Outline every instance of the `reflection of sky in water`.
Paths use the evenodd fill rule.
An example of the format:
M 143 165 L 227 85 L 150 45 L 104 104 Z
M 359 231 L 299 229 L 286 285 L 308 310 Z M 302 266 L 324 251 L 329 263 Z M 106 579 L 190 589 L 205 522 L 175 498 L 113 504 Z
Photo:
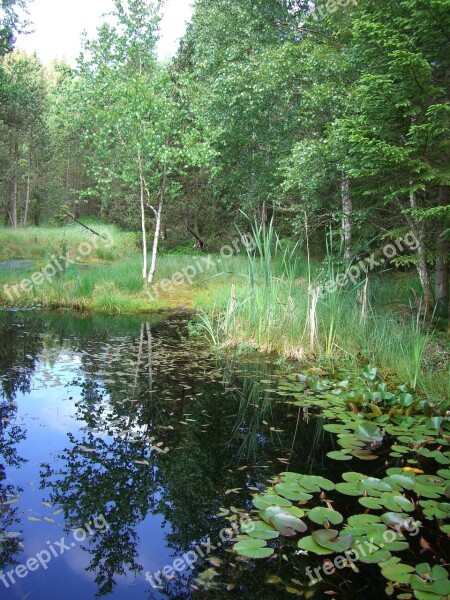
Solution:
M 78 354 L 65 352 L 52 357 L 51 365 L 46 361 L 39 364 L 32 379 L 30 394 L 17 394 L 16 401 L 18 405 L 17 423 L 23 425 L 27 432 L 27 437 L 17 448 L 19 455 L 28 460 L 18 469 L 7 468 L 8 481 L 24 490 L 20 497 L 19 507 L 24 545 L 23 555 L 17 556 L 17 562 L 23 564 L 30 558 L 48 548 L 47 542 L 54 544 L 64 536 L 67 545 L 72 538 L 64 532 L 61 515 L 52 515 L 56 507 L 50 508 L 43 505 L 49 491 L 39 489 L 41 463 L 49 463 L 54 467 L 58 462 L 58 455 L 68 444 L 67 432 L 75 434 L 86 424 L 75 418 L 77 402 L 80 398 L 81 388 L 72 384 L 75 377 L 81 375 L 81 358 Z M 0 580 L 0 598 L 7 600 L 60 600 L 87 600 L 95 597 L 97 586 L 94 581 L 96 574 L 86 571 L 92 557 L 77 544 L 58 557 L 52 557 L 46 569 L 41 567 L 21 580 L 13 573 L 16 584 L 7 588 Z M 165 536 L 170 529 L 162 529 L 163 516 L 149 514 L 144 521 L 135 528 L 140 540 L 138 547 L 138 562 L 152 573 L 174 560 L 165 544 Z M 148 598 L 149 585 L 142 576 L 129 575 L 116 577 L 117 585 L 110 597 L 129 600 L 131 592 L 133 598 Z M 58 523 L 44 522 L 45 517 L 53 519 Z M 42 521 L 29 521 L 30 516 Z M 6 574 L 14 567 L 7 567 Z

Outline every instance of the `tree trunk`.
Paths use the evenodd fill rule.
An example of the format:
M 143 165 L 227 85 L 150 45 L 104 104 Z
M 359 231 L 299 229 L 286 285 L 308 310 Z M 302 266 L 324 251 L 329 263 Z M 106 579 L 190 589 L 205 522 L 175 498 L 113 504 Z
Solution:
M 166 175 L 164 174 L 162 178 L 159 194 L 158 202 L 158 206 L 156 212 L 156 217 L 155 230 L 153 244 L 151 265 L 148 278 L 148 282 L 150 285 L 153 281 L 154 274 L 156 269 L 156 264 L 158 248 L 161 226 L 161 218 L 163 205 L 164 201 L 166 182 Z
M 416 218 L 415 217 L 416 231 L 415 233 L 418 241 L 417 252 L 418 258 L 416 266 L 419 276 L 424 296 L 424 301 L 425 307 L 429 310 L 431 315 L 434 308 L 434 295 L 431 283 L 429 269 L 426 256 L 426 247 L 425 243 L 426 239 L 426 230 L 424 222 Z M 410 197 L 410 205 L 412 209 L 417 209 L 417 197 L 415 192 L 411 190 Z
M 342 199 L 343 221 L 344 254 L 344 258 L 345 262 L 350 262 L 352 258 L 352 246 L 351 248 L 352 241 L 353 219 L 353 211 L 352 200 L 350 190 L 350 181 L 347 175 L 344 175 L 341 182 L 341 195 Z
M 25 228 L 27 224 L 30 200 L 31 176 L 32 151 L 31 150 L 31 138 L 29 144 L 28 168 L 26 194 L 24 211 L 22 223 L 22 227 Z
M 140 181 L 140 197 L 141 219 L 142 234 L 143 246 L 143 279 L 146 280 L 147 276 L 147 239 L 146 234 L 145 211 L 145 182 L 143 173 L 141 155 L 138 149 L 138 158 Z
M 17 138 L 14 142 L 13 162 L 14 160 L 13 169 L 12 188 L 11 192 L 10 207 L 10 216 L 11 226 L 15 229 L 17 229 L 17 211 L 18 189 L 18 168 L 19 148 L 19 144 Z
M 450 245 L 448 240 L 444 237 L 445 229 L 445 223 L 439 224 L 436 240 L 436 252 L 437 256 L 436 261 L 435 287 L 436 299 L 436 315 L 441 318 L 449 319 L 449 261 Z M 447 206 L 449 202 L 449 188 L 441 188 L 439 195 L 441 205 Z

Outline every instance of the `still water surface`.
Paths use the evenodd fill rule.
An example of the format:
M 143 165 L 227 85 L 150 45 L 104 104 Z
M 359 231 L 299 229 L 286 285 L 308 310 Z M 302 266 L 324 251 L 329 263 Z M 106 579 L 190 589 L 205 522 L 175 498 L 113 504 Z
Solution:
M 230 524 L 218 515 L 223 508 L 248 506 L 252 491 L 265 486 L 270 476 L 285 470 L 326 474 L 326 452 L 333 448 L 321 429 L 320 421 L 270 393 L 270 382 L 277 377 L 270 359 L 220 359 L 189 336 L 187 317 L 118 318 L 95 316 L 86 317 L 28 312 L 0 312 L 0 518 L 1 560 L 0 597 L 9 600 L 89 600 L 101 595 L 114 600 L 209 597 L 274 598 L 266 579 L 268 566 L 261 564 L 244 575 L 238 588 L 208 593 L 195 585 L 196 574 L 210 565 L 211 556 L 224 560 L 231 558 L 226 543 L 219 549 L 220 531 Z M 206 554 L 188 571 L 164 583 L 161 590 L 152 589 L 148 577 L 199 545 Z M 291 567 L 284 564 L 272 565 L 277 574 Z M 216 549 L 209 554 L 208 537 Z

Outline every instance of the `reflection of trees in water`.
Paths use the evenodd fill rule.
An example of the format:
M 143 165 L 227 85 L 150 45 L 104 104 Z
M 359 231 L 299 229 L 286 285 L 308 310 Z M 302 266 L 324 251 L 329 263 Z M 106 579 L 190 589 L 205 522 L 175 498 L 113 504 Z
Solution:
M 9 566 L 16 563 L 14 556 L 22 551 L 22 538 L 20 530 L 20 518 L 18 514 L 17 501 L 23 489 L 15 486 L 13 482 L 8 478 L 8 468 L 18 469 L 26 461 L 17 453 L 17 445 L 26 438 L 26 430 L 15 422 L 18 407 L 15 401 L 18 392 L 23 393 L 29 392 L 31 379 L 36 367 L 37 357 L 42 347 L 42 342 L 38 335 L 41 325 L 37 323 L 30 333 L 26 316 L 5 311 L 0 321 L 0 480 L 0 569 L 4 569 Z
M 80 356 L 83 375 L 77 382 L 82 394 L 76 404 L 76 417 L 87 425 L 79 434 L 69 435 L 69 440 L 56 465 L 43 467 L 41 486 L 49 490 L 51 502 L 63 508 L 68 528 L 78 528 L 102 513 L 110 527 L 97 533 L 85 548 L 92 556 L 89 569 L 95 573 L 100 595 L 110 593 L 118 576 L 147 567 L 139 564 L 137 527 L 150 513 L 163 515 L 166 531 L 166 542 L 176 558 L 210 536 L 213 544 L 219 540 L 219 532 L 227 523 L 216 516 L 221 506 L 250 507 L 251 493 L 249 489 L 265 483 L 269 474 L 286 468 L 277 459 L 286 455 L 293 444 L 297 413 L 287 420 L 286 404 L 273 400 L 256 381 L 264 376 L 259 365 L 247 366 L 240 372 L 232 362 L 219 365 L 196 344 L 183 339 L 183 326 L 178 319 L 144 323 L 137 319 L 109 319 L 101 317 L 71 318 L 55 315 L 37 316 L 16 314 L 4 320 L 2 339 L 10 340 L 0 348 L 1 386 L 7 400 L 30 390 L 30 380 L 44 345 L 47 351 L 68 346 Z M 8 422 L 9 433 L 3 437 L 2 448 L 12 465 L 14 460 L 14 444 L 20 441 L 21 432 Z M 180 579 L 167 583 L 167 594 L 173 598 L 188 598 L 192 593 Z M 295 455 L 311 447 L 313 430 L 303 430 L 295 439 Z M 15 519 L 14 505 L 10 505 L 1 522 L 11 527 Z M 244 574 L 242 584 L 250 593 L 259 586 Z M 14 493 L 3 481 L 0 494 Z M 8 540 L 8 548 L 15 552 L 17 540 Z M 15 405 L 7 402 L 4 409 L 13 410 Z M 241 487 L 237 494 L 225 492 Z
M 179 345 L 179 331 L 151 326 L 145 322 L 136 337 L 116 337 L 108 343 L 92 340 L 82 349 L 82 363 L 86 378 L 77 382 L 83 392 L 77 404 L 77 418 L 87 424 L 84 436 L 69 436 L 70 445 L 60 457 L 62 468 L 55 472 L 48 469 L 43 475 L 43 485 L 51 490 L 51 502 L 63 506 L 68 526 L 78 527 L 102 512 L 111 527 L 107 532 L 96 536 L 87 551 L 93 556 L 89 569 L 96 572 L 100 595 L 110 592 L 118 575 L 147 566 L 138 564 L 136 527 L 151 513 L 162 514 L 167 527 L 166 542 L 174 557 L 181 556 L 192 547 L 209 537 L 213 543 L 219 540 L 219 532 L 227 523 L 215 516 L 223 504 L 250 505 L 248 487 L 261 484 L 268 476 L 268 464 L 282 448 L 291 446 L 295 420 L 285 423 L 286 406 L 280 403 L 269 406 L 267 397 L 254 383 L 255 372 L 233 375 L 232 366 L 224 384 L 224 371 L 191 344 Z M 192 595 L 179 579 L 166 584 L 171 597 L 183 598 Z M 262 423 L 266 418 L 272 425 L 283 421 L 283 432 L 275 433 Z M 244 445 L 255 449 L 255 456 L 244 452 L 246 461 L 242 462 Z M 224 494 L 230 488 L 241 488 L 241 495 Z M 160 452 L 168 447 L 169 453 Z
M 18 392 L 24 394 L 29 393 L 31 379 L 36 368 L 39 355 L 43 347 L 43 341 L 41 335 L 44 326 L 40 319 L 30 318 L 26 313 L 4 312 L 0 319 L 0 395 L 9 400 L 14 400 Z
M 21 552 L 22 538 L 20 534 L 20 520 L 16 503 L 23 489 L 15 486 L 8 478 L 7 471 L 8 466 L 17 470 L 26 461 L 18 455 L 17 446 L 26 436 L 25 430 L 14 422 L 17 410 L 17 406 L 14 402 L 3 399 L 0 403 L 0 505 L 0 570 L 16 562 L 13 556 Z

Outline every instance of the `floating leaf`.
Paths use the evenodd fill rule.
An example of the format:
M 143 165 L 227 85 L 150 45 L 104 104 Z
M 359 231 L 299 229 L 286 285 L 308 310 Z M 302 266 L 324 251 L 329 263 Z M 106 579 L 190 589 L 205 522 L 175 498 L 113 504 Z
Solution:
M 313 496 L 307 493 L 304 488 L 295 483 L 281 483 L 274 486 L 274 488 L 277 494 L 281 495 L 289 500 L 296 501 L 303 501 L 311 499 Z
M 372 423 L 368 422 L 363 422 L 356 427 L 355 432 L 355 436 L 362 441 L 369 442 L 375 441 L 380 442 L 384 439 L 380 428 Z
M 241 528 L 242 532 L 245 533 L 251 537 L 257 539 L 269 540 L 270 539 L 276 539 L 281 534 L 271 526 L 265 522 L 261 521 L 253 521 L 249 523 L 242 523 Z
M 380 510 L 383 508 L 383 504 L 381 502 L 378 498 L 367 497 L 363 497 L 358 500 L 358 502 L 364 507 L 376 510 Z
M 360 514 L 358 515 L 353 515 L 347 519 L 347 522 L 350 526 L 357 527 L 361 526 L 366 527 L 374 523 L 380 522 L 380 518 L 378 515 L 368 514 Z
M 254 506 L 259 509 L 265 509 L 274 505 L 283 507 L 287 507 L 293 505 L 290 501 L 280 496 L 272 494 L 261 494 L 254 497 L 252 501 Z
M 255 539 L 248 536 L 248 539 L 237 542 L 234 546 L 234 550 L 240 555 L 248 558 L 259 559 L 270 557 L 275 551 L 271 548 L 267 547 L 267 541 Z
M 327 453 L 328 457 L 334 460 L 345 461 L 351 460 L 352 457 L 347 454 L 346 452 L 342 451 L 334 451 Z
M 329 529 L 324 529 L 322 530 L 318 530 L 312 533 L 312 536 L 315 542 L 321 546 L 335 552 L 342 552 L 350 548 L 353 542 L 353 536 L 349 535 L 344 535 L 339 538 L 339 532 L 335 530 Z
M 327 508 L 323 507 L 316 507 L 308 513 L 308 518 L 315 523 L 320 525 L 324 525 L 328 523 L 335 525 L 342 523 L 343 519 L 342 515 L 338 512 L 332 509 Z
M 390 580 L 388 581 L 394 581 L 398 583 L 402 583 L 409 584 L 409 580 L 411 579 L 411 573 L 414 573 L 414 568 L 407 565 L 400 564 L 390 565 L 381 569 L 381 572 L 385 578 Z
M 323 547 L 318 544 L 317 543 L 312 536 L 308 536 L 299 540 L 298 545 L 299 548 L 308 552 L 311 552 L 318 555 L 327 555 L 332 554 L 332 550 Z
M 265 522 L 271 525 L 284 536 L 290 537 L 295 535 L 299 532 L 303 532 L 307 530 L 306 524 L 297 517 L 296 517 L 286 510 L 279 506 L 271 506 L 261 511 L 260 516 Z

